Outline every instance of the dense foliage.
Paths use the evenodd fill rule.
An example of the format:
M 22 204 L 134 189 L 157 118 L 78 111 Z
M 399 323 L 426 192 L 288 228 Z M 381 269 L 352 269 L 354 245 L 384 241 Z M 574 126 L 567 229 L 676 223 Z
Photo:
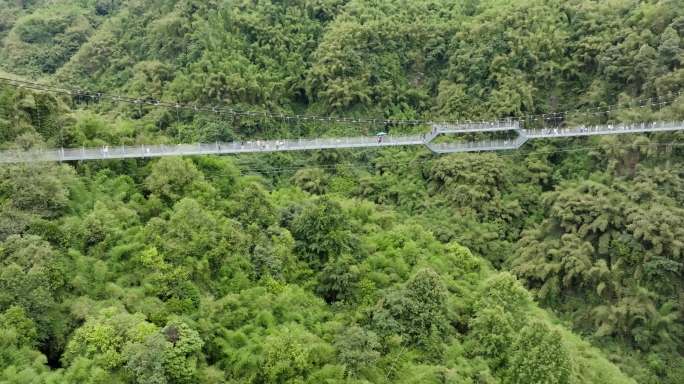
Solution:
M 0 383 L 27 383 L 680 383 L 684 378 L 684 154 L 679 133 L 531 142 L 519 152 L 435 156 L 424 150 L 334 151 L 316 153 L 86 162 L 75 164 L 5 164 L 0 167 Z M 133 96 L 291 114 L 310 113 L 395 119 L 478 118 L 508 117 L 578 109 L 582 112 L 523 120 L 529 125 L 684 119 L 684 68 L 684 5 L 681 1 L 439 0 L 298 0 L 284 1 L 104 0 L 30 1 L 0 0 L 0 67 L 9 75 Z M 428 129 L 419 127 L 302 122 L 208 114 L 126 105 L 0 85 L 0 147 L 125 145 L 149 142 L 204 141 Z M 630 108 L 606 110 L 615 102 Z

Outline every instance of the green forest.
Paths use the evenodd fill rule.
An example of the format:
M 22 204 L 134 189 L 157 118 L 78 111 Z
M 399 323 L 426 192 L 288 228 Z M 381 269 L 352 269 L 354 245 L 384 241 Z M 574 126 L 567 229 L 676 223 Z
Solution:
M 684 131 L 536 140 L 515 151 L 438 155 L 420 147 L 47 163 L 0 164 L 0 383 L 155 383 L 344 383 L 557 384 L 614 383 L 678 384 L 684 382 Z M 684 120 L 684 0 L 0 0 L 0 76 L 130 97 L 292 116 L 309 115 L 385 120 L 489 120 L 523 117 L 521 123 L 536 127 Z M 159 108 L 36 90 L 0 83 L 0 149 L 59 148 L 341 136 L 427 132 L 423 125 L 300 121 Z

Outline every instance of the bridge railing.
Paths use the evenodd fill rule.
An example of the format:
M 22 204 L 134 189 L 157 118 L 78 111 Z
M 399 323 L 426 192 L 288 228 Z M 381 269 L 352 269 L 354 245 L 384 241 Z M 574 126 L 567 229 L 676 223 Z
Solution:
M 651 132 L 680 130 L 684 128 L 684 122 L 678 121 L 670 121 L 668 122 L 630 123 L 622 124 L 611 124 L 592 126 L 586 126 L 582 125 L 574 127 L 556 128 L 530 129 L 523 129 L 522 132 L 527 136 L 531 138 L 574 136 L 584 136 L 610 134 L 628 133 Z
M 517 138 L 515 139 L 490 140 L 474 142 L 452 143 L 447 143 L 429 144 L 428 146 L 432 151 L 440 153 L 465 152 L 482 151 L 502 149 L 514 149 L 520 146 L 526 139 Z
M 0 163 L 36 161 L 63 161 L 128 158 L 138 158 L 185 155 L 245 153 L 340 148 L 371 147 L 378 146 L 413 145 L 423 144 L 424 135 L 400 136 L 392 136 L 388 135 L 380 137 L 360 137 L 274 140 L 259 140 L 187 144 L 122 145 L 116 146 L 89 147 L 60 149 L 34 149 L 26 151 L 16 150 L 8 150 L 0 151 Z
M 453 123 L 434 123 L 432 126 L 435 133 L 455 133 L 478 132 L 498 131 L 507 130 L 516 130 L 520 128 L 519 122 L 516 120 L 501 120 L 503 121 L 487 122 L 475 122 Z

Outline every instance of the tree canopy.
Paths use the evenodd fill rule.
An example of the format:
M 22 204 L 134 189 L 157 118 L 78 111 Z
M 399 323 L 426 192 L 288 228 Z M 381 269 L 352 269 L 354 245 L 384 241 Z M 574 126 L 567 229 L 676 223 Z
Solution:
M 684 207 L 684 155 L 681 132 L 535 141 L 515 152 L 434 155 L 423 149 L 397 148 L 197 157 L 0 165 L 0 383 L 459 383 L 681 383 L 684 376 Z M 215 0 L 0 0 L 0 76 L 141 99 L 193 104 L 199 108 L 170 108 L 12 86 L 0 80 L 0 149 L 185 143 L 428 132 L 425 124 L 399 124 L 397 120 L 483 119 L 516 118 L 527 127 L 562 127 L 585 124 L 684 119 L 684 8 L 680 1 L 494 0 L 295 0 L 281 1 Z M 486 139 L 509 133 L 458 135 L 440 140 Z M 210 113 L 198 106 L 271 113 Z M 284 116 L 331 116 L 325 120 L 280 118 Z

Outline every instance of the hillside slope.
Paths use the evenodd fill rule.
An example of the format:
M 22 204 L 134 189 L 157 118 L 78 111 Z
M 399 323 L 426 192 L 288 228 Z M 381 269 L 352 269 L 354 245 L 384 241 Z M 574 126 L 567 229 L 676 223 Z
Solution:
M 683 284 L 684 172 L 681 133 L 538 141 L 518 152 L 436 156 L 424 150 L 394 149 L 243 156 L 2 166 L 0 178 L 0 382 L 185 383 L 345 382 L 352 383 L 678 383 L 683 380 L 684 296 Z M 124 0 L 0 1 L 0 74 L 128 96 L 287 114 L 309 114 L 386 119 L 484 119 L 518 117 L 529 126 L 683 119 L 684 5 L 679 1 L 570 1 L 322 0 L 262 1 Z M 428 126 L 305 122 L 178 111 L 20 89 L 0 83 L 0 147 L 124 145 L 374 133 L 426 130 Z

